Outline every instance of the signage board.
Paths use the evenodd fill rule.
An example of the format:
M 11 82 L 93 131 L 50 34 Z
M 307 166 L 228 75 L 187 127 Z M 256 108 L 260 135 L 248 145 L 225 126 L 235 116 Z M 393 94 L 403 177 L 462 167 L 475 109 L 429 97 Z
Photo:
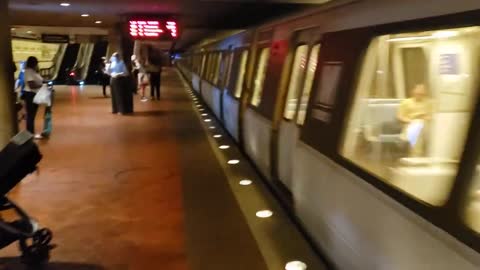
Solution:
M 171 20 L 147 19 L 130 19 L 128 22 L 128 30 L 129 36 L 133 39 L 149 40 L 170 39 L 174 39 L 178 37 L 177 21 Z

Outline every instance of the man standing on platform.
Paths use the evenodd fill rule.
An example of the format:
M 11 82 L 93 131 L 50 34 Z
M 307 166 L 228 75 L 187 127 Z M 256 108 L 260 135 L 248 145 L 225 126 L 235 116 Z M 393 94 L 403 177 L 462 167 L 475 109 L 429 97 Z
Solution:
M 158 101 L 160 98 L 161 74 L 162 68 L 162 56 L 155 53 L 151 53 L 149 59 L 148 67 L 148 71 L 150 79 L 151 95 L 151 99 L 153 100 L 157 99 Z

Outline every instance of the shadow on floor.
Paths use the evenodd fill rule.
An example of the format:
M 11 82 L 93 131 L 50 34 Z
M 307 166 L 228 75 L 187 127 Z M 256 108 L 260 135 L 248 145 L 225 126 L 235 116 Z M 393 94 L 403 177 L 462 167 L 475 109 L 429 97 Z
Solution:
M 47 265 L 43 267 L 28 268 L 20 262 L 20 258 L 0 258 L 0 270 L 105 270 L 105 268 L 101 266 L 92 265 L 88 264 L 73 263 L 61 262 L 52 262 Z

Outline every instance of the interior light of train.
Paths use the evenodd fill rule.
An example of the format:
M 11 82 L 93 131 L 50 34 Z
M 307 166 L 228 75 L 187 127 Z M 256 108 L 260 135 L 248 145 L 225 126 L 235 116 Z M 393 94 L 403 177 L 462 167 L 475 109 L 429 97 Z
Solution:
M 219 134 L 216 134 L 212 136 L 215 138 L 220 138 L 223 136 Z
M 243 186 L 247 186 L 252 184 L 252 181 L 247 179 L 244 179 L 240 181 L 239 184 Z
M 81 17 L 89 17 L 91 15 L 87 14 L 82 14 Z
M 235 165 L 240 163 L 240 161 L 236 159 L 231 159 L 233 160 L 229 160 L 227 163 L 231 165 Z
M 427 40 L 434 39 L 449 38 L 454 37 L 458 35 L 458 31 L 439 31 L 432 34 L 433 35 L 426 36 L 406 37 L 392 38 L 387 40 L 388 42 L 405 41 L 412 41 Z
M 215 126 L 210 126 L 209 129 L 215 129 Z
M 64 2 L 65 3 L 60 3 L 60 6 L 67 7 L 68 7 L 72 4 L 68 3 Z
M 269 210 L 262 210 L 257 212 L 256 211 L 256 216 L 260 218 L 268 218 L 272 216 L 273 214 L 273 212 Z
M 203 113 L 202 116 L 208 116 L 208 114 L 207 113 Z
M 219 149 L 225 150 L 230 148 L 230 146 L 228 145 L 221 145 L 220 144 Z
M 204 122 L 211 122 L 213 120 L 209 119 L 205 119 Z
M 96 23 L 94 24 L 101 24 L 103 22 L 99 20 L 98 20 L 94 22 Z
M 285 267 L 285 270 L 305 270 L 307 269 L 307 265 L 304 263 L 300 261 L 293 261 L 288 263 L 287 263 Z
M 436 38 L 448 38 L 458 36 L 458 31 L 437 31 L 439 32 L 435 32 L 432 36 Z

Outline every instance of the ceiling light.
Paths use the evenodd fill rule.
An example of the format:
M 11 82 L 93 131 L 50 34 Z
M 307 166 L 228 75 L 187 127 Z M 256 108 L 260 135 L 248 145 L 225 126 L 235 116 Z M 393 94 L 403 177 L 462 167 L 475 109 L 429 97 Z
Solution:
M 287 263 L 285 267 L 285 270 L 305 270 L 307 269 L 307 265 L 304 263 L 300 261 L 292 261 L 288 263 Z
M 207 122 L 211 122 L 213 120 L 209 119 L 206 119 L 203 121 Z
M 240 181 L 239 184 L 243 186 L 247 186 L 252 184 L 252 181 L 248 179 L 244 179 Z
M 458 32 L 456 31 L 438 31 L 431 35 L 436 38 L 448 38 L 458 36 Z
M 17 29 L 15 28 L 11 28 L 11 31 L 15 31 Z
M 64 2 L 65 3 L 60 3 L 60 6 L 67 7 L 68 7 L 72 4 L 68 3 Z
M 200 115 L 204 116 L 208 116 L 208 114 L 206 113 L 204 113 Z
M 240 161 L 236 159 L 231 159 L 233 160 L 229 160 L 227 163 L 231 165 L 234 165 L 240 163 Z
M 210 126 L 209 129 L 215 129 L 215 126 Z
M 272 216 L 273 214 L 273 212 L 269 210 L 261 210 L 256 213 L 256 216 L 260 218 L 268 218 Z
M 216 134 L 212 136 L 215 138 L 220 138 L 223 136 L 219 134 Z
M 224 149 L 228 149 L 231 147 L 228 145 L 223 145 L 219 146 L 219 149 L 226 150 Z
M 89 17 L 91 15 L 87 14 L 82 14 L 81 17 Z
M 98 20 L 94 22 L 96 23 L 94 24 L 101 24 L 103 22 L 99 20 Z
M 30 31 L 25 32 L 28 34 L 32 34 L 33 32 L 29 30 Z

